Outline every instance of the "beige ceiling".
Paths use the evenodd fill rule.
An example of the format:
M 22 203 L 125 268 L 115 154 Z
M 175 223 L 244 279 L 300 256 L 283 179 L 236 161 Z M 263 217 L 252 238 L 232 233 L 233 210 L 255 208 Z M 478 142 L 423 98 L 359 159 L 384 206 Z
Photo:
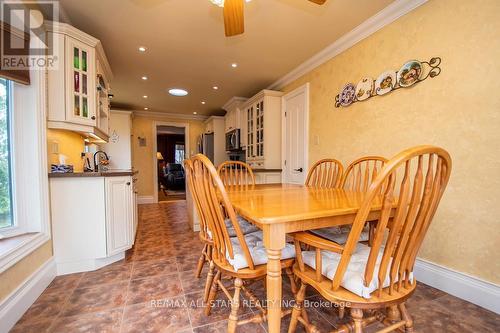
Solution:
M 202 115 L 220 114 L 222 105 L 233 96 L 249 97 L 266 87 L 388 5 L 393 0 L 328 0 L 325 5 L 319 6 L 304 0 L 253 0 L 245 5 L 245 34 L 229 38 L 224 37 L 222 9 L 204 0 L 60 0 L 64 13 L 71 24 L 101 40 L 114 74 L 112 85 L 114 95 L 113 104 L 118 107 L 140 110 L 148 106 L 149 111 L 191 114 L 195 111 Z M 165 91 L 173 86 L 188 89 L 188 97 L 172 97 Z M 147 46 L 147 53 L 138 52 L 138 46 Z M 236 69 L 230 67 L 233 62 L 239 63 Z M 149 76 L 147 81 L 140 80 L 143 75 Z M 217 92 L 211 88 L 215 85 L 220 87 Z M 148 95 L 148 100 L 143 99 L 142 95 Z

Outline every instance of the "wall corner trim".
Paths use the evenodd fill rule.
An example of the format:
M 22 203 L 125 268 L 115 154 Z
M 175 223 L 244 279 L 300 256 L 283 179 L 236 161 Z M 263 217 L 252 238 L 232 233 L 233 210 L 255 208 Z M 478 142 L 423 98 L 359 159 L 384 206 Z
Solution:
M 156 203 L 155 200 L 154 196 L 138 196 L 137 200 L 138 204 L 151 204 Z
M 310 58 L 288 73 L 270 85 L 265 89 L 280 90 L 292 82 L 338 55 L 379 30 L 389 24 L 423 4 L 429 0 L 397 0 L 392 3 L 362 23 Z
M 15 290 L 0 303 L 0 333 L 7 333 L 15 324 L 36 300 L 48 286 L 56 276 L 56 266 L 53 256 L 31 275 Z
M 500 286 L 496 284 L 459 272 L 423 259 L 418 258 L 415 264 L 414 273 L 417 280 L 455 296 L 494 312 L 500 315 L 500 302 L 497 301 L 500 299 Z

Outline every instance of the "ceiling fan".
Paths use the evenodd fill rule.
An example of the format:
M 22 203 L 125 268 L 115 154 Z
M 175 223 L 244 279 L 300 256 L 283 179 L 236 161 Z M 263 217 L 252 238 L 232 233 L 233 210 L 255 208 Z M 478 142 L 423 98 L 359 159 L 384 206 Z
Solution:
M 224 23 L 225 29 L 225 33 L 226 37 L 229 37 L 241 34 L 244 32 L 244 4 L 245 0 L 210 0 L 213 3 L 223 8 Z M 319 5 L 323 5 L 327 0 L 306 0 L 314 3 Z M 247 2 L 251 0 L 246 0 Z

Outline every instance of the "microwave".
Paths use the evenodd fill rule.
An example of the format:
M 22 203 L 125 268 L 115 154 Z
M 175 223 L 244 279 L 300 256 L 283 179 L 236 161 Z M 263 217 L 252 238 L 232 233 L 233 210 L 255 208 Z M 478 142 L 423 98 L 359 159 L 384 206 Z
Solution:
M 226 151 L 230 151 L 241 150 L 240 141 L 240 129 L 234 129 L 234 130 L 227 132 L 225 136 L 226 140 L 225 139 L 226 144 L 225 145 Z

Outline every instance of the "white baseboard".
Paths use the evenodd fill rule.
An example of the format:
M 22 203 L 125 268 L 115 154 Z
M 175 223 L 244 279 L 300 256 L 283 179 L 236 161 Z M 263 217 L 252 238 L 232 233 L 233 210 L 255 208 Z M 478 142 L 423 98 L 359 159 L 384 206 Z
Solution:
M 154 196 L 138 196 L 137 200 L 138 204 L 151 204 L 156 202 Z
M 49 285 L 56 275 L 56 267 L 54 259 L 51 258 L 29 277 L 14 291 L 0 303 L 0 333 L 7 333 Z
M 436 264 L 422 259 L 417 259 L 414 270 L 414 274 L 417 280 L 455 296 L 499 314 L 500 314 L 500 286 L 454 270 Z
M 80 260 L 78 261 L 56 262 L 56 267 L 57 275 L 64 275 L 83 272 L 92 271 L 96 270 L 125 258 L 125 252 L 121 252 L 113 256 L 105 258 Z

